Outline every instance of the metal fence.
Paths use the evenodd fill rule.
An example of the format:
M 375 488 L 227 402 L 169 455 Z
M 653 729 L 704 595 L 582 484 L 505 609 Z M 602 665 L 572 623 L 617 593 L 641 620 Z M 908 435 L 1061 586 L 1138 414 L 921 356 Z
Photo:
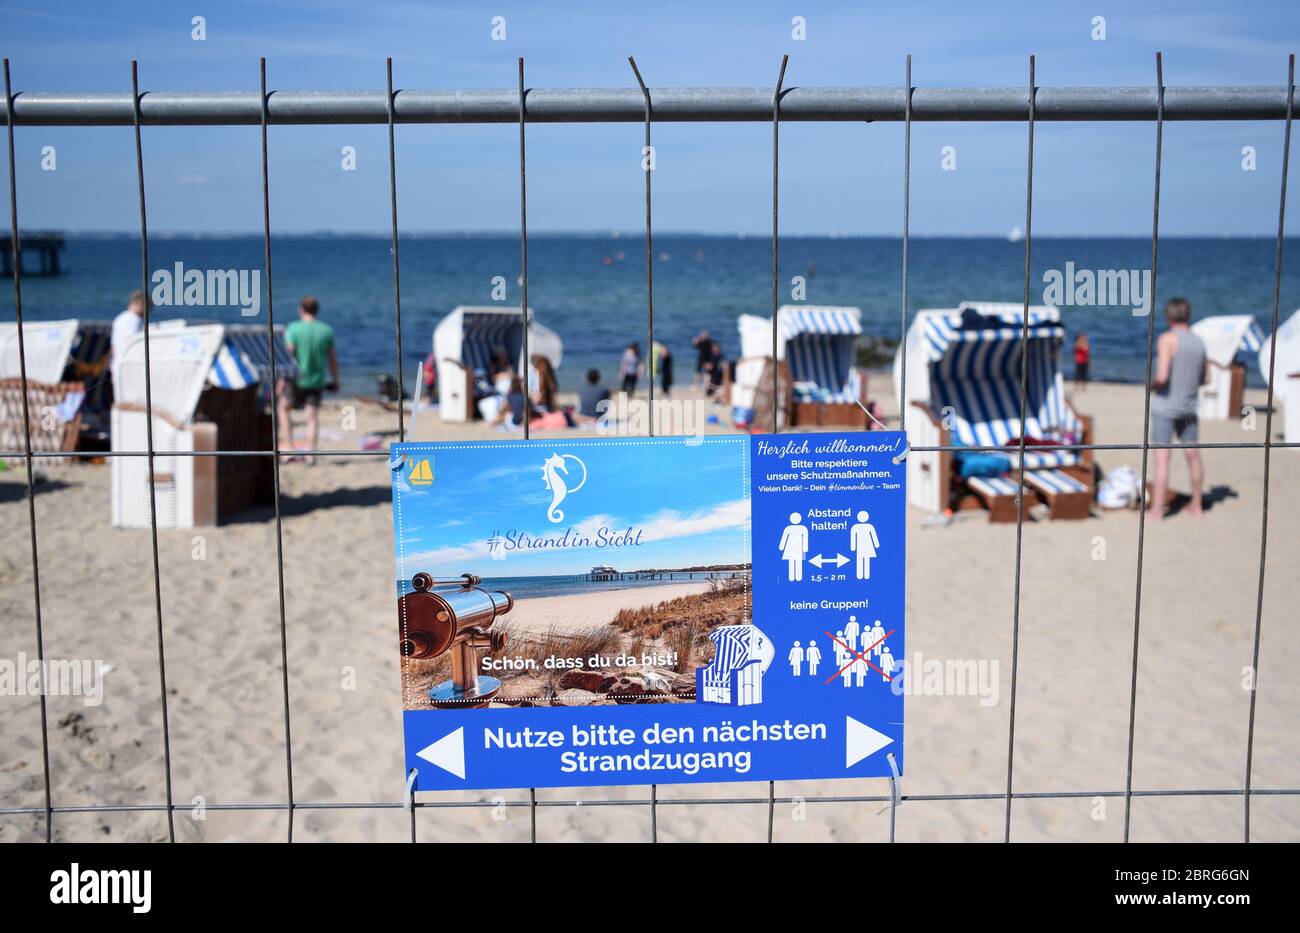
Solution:
M 1159 254 L 1161 160 L 1164 123 L 1170 120 L 1281 120 L 1284 124 L 1270 334 L 1276 335 L 1279 315 L 1288 165 L 1294 104 L 1294 54 L 1290 58 L 1285 87 L 1165 87 L 1159 53 L 1152 87 L 1058 88 L 1036 86 L 1031 55 L 1025 88 L 922 88 L 913 86 L 910 55 L 898 88 L 784 88 L 788 56 L 782 59 L 774 88 L 649 88 L 629 57 L 637 88 L 547 90 L 526 87 L 523 58 L 518 59 L 518 90 L 393 90 L 392 59 L 387 60 L 387 91 L 267 91 L 265 58 L 261 60 L 259 92 L 139 92 L 137 62 L 131 61 L 131 93 L 12 92 L 8 58 L 4 61 L 15 310 L 20 330 L 23 314 L 14 136 L 15 126 L 126 125 L 134 128 L 140 219 L 142 288 L 149 292 L 149 247 L 142 126 L 260 125 L 268 349 L 272 347 L 274 322 L 269 202 L 268 131 L 272 124 L 387 124 L 396 351 L 399 382 L 404 385 L 395 126 L 416 123 L 518 123 L 519 140 L 521 311 L 528 308 L 526 128 L 529 123 L 643 122 L 646 148 L 655 122 L 770 122 L 772 129 L 772 316 L 778 317 L 780 126 L 783 121 L 902 122 L 904 139 L 900 335 L 905 380 L 908 323 L 911 126 L 916 121 L 1019 121 L 1027 127 L 1024 289 L 1020 347 L 1020 418 L 1025 419 L 1033 219 L 1034 127 L 1041 121 L 1151 121 L 1155 127 L 1150 305 L 1153 310 Z M 296 810 L 409 809 L 411 842 L 417 841 L 416 809 L 528 807 L 534 843 L 538 807 L 646 807 L 649 811 L 650 839 L 658 841 L 657 807 L 729 804 L 767 805 L 767 840 L 772 841 L 775 803 L 889 803 L 889 840 L 894 841 L 898 806 L 905 801 L 1005 800 L 1004 840 L 1010 842 L 1013 800 L 1123 798 L 1125 842 L 1128 838 L 1134 797 L 1241 797 L 1244 841 L 1250 841 L 1250 800 L 1262 796 L 1300 796 L 1300 788 L 1256 788 L 1252 782 L 1257 687 L 1251 686 L 1242 787 L 1135 790 L 1133 764 L 1142 611 L 1145 510 L 1140 513 L 1133 615 L 1126 777 L 1124 789 L 1031 793 L 1015 789 L 1014 768 L 1024 510 L 1023 494 L 1017 496 L 1011 670 L 1005 792 L 907 795 L 895 778 L 887 795 L 781 797 L 770 781 L 763 796 L 659 799 L 655 785 L 644 799 L 538 799 L 534 789 L 527 800 L 413 800 L 326 803 L 297 800 L 294 792 L 276 406 L 271 406 L 276 446 L 268 450 L 168 452 L 168 456 L 271 456 L 275 487 L 275 521 L 287 800 L 283 802 L 212 804 L 213 810 L 288 811 L 287 839 L 292 842 Z M 156 504 L 151 496 L 151 539 L 166 800 L 155 804 L 57 806 L 51 794 L 46 693 L 40 690 L 44 807 L 0 806 L 0 815 L 43 814 L 47 842 L 57 813 L 165 811 L 170 841 L 175 839 L 171 757 Z M 1272 429 L 1276 339 L 1271 353 L 1263 442 L 1197 443 L 1198 448 L 1262 449 L 1263 471 L 1260 548 L 1251 671 L 1258 670 L 1269 524 L 1270 465 L 1273 447 L 1300 447 L 1300 442 L 1274 442 Z M 0 452 L 0 456 L 25 460 L 32 559 L 37 658 L 45 662 L 33 461 L 62 454 L 32 450 L 25 392 L 25 449 Z M 1151 367 L 1155 314 L 1147 313 L 1143 443 L 1045 445 L 1044 450 L 1141 450 L 1144 486 L 1150 450 L 1181 445 L 1150 443 Z M 650 344 L 655 338 L 651 164 L 645 162 L 646 327 Z M 154 488 L 152 419 L 148 419 L 147 450 L 110 452 L 108 456 L 149 458 L 150 488 Z M 146 407 L 152 412 L 147 309 L 144 344 Z M 315 450 L 314 456 L 388 456 L 387 451 Z M 1019 439 L 1019 488 L 1023 491 L 1025 437 Z M 398 436 L 404 442 L 407 424 L 398 405 Z M 19 368 L 26 387 L 26 360 L 20 339 Z M 915 451 L 956 450 L 953 446 L 916 446 Z M 778 425 L 774 366 L 773 425 Z M 272 383 L 276 379 L 274 350 L 269 354 Z M 906 431 L 906 407 L 900 411 L 900 430 Z M 968 451 L 997 451 L 995 447 L 962 447 Z M 778 328 L 773 326 L 773 360 Z

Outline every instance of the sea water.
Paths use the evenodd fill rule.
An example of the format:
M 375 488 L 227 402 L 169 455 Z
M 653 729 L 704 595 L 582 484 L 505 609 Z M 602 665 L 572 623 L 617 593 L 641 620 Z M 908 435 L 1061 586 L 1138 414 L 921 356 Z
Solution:
M 529 301 L 540 321 L 563 337 L 564 359 L 558 374 L 563 388 L 578 387 L 588 366 L 598 368 L 606 385 L 616 385 L 619 354 L 634 340 L 647 352 L 644 248 L 638 232 L 620 235 L 541 235 L 529 237 Z M 345 393 L 373 393 L 377 373 L 397 371 L 390 239 L 384 235 L 273 236 L 275 321 L 295 320 L 298 297 L 311 293 L 321 300 L 322 319 L 334 325 Z M 696 361 L 691 339 L 705 328 L 730 360 L 738 355 L 737 315 L 771 315 L 771 244 L 769 238 L 666 234 L 655 237 L 655 337 L 674 353 L 676 384 L 690 383 Z M 519 243 L 516 236 L 404 235 L 401 242 L 404 367 L 408 392 L 413 389 L 416 364 L 430 353 L 434 325 L 456 305 L 491 305 L 494 276 L 507 279 L 505 306 L 518 306 Z M 898 340 L 901 305 L 901 241 L 897 238 L 782 237 L 780 281 L 784 304 L 794 275 L 806 278 L 807 304 L 858 306 L 865 335 Z M 1156 307 L 1175 294 L 1190 297 L 1196 317 L 1212 314 L 1253 314 L 1267 333 L 1272 301 L 1275 241 L 1270 238 L 1161 238 Z M 73 318 L 111 319 L 140 284 L 138 236 L 68 236 L 61 277 L 24 277 L 24 310 L 27 321 Z M 962 300 L 1022 301 L 1024 244 L 1003 239 L 914 237 L 910 249 L 911 310 L 954 306 Z M 1092 340 L 1094 379 L 1140 381 L 1144 375 L 1147 319 L 1124 307 L 1066 307 L 1061 310 L 1069 336 L 1083 328 Z M 1034 238 L 1031 303 L 1043 302 L 1044 274 L 1054 269 L 1148 269 L 1151 255 L 1149 238 Z M 152 269 L 261 269 L 264 245 L 261 236 L 157 236 L 149 242 Z M 180 318 L 263 324 L 265 301 L 258 318 L 245 317 L 239 307 L 157 307 L 154 319 Z M 1284 264 L 1282 319 L 1300 303 L 1300 263 Z M 13 321 L 12 292 L 0 294 L 0 316 Z M 1252 359 L 1246 368 L 1250 384 L 1261 385 Z M 1061 355 L 1064 372 L 1071 373 L 1068 342 Z

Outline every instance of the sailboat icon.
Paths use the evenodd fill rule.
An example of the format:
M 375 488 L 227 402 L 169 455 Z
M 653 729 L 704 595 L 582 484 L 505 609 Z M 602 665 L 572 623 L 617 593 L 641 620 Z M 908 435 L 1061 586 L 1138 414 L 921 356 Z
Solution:
M 413 463 L 409 479 L 411 484 L 415 486 L 427 486 L 432 484 L 433 480 L 433 473 L 428 459 L 421 459 Z

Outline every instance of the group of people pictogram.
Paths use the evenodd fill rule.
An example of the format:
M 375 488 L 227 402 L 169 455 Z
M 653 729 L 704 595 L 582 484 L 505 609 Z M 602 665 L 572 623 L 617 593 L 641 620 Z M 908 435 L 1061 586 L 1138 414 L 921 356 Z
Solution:
M 898 665 L 885 641 L 887 634 L 880 620 L 875 620 L 871 627 L 864 627 L 851 615 L 848 621 L 835 635 L 832 640 L 837 676 L 841 676 L 845 687 L 864 685 L 868 674 L 874 666 L 882 676 L 883 681 L 888 682 Z M 802 677 L 806 668 L 809 676 L 816 676 L 823 656 L 815 640 L 809 640 L 806 646 L 796 639 L 787 656 L 794 677 Z

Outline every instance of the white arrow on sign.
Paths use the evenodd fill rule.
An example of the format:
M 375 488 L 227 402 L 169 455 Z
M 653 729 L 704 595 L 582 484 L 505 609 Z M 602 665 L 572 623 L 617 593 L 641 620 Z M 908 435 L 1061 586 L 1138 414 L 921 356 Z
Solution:
M 462 779 L 465 779 L 464 730 L 462 726 L 416 753 L 418 757 Z
M 826 557 L 819 554 L 809 560 L 809 562 L 820 569 L 824 564 L 833 562 L 836 567 L 841 566 L 849 561 L 849 558 L 837 552 L 834 558 Z
M 850 716 L 846 716 L 846 767 L 850 767 L 893 742 L 892 738 L 864 724 Z

